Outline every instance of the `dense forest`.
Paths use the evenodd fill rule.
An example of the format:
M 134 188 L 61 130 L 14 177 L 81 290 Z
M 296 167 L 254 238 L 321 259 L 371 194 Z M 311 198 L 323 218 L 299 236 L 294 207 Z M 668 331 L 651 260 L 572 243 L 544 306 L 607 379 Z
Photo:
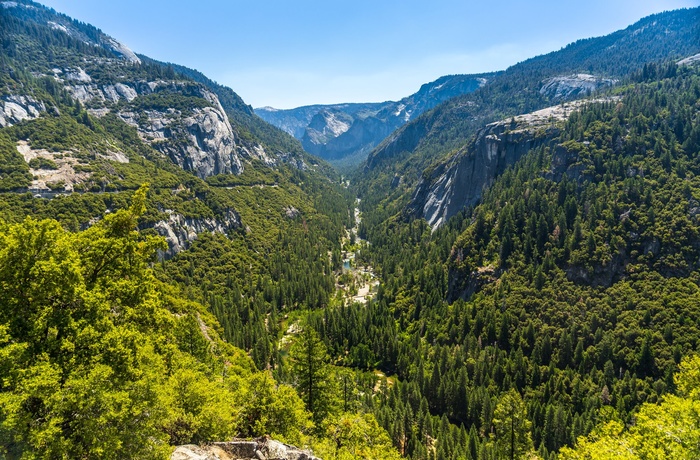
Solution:
M 619 427 L 635 422 L 639 408 L 665 401 L 677 390 L 676 376 L 682 359 L 697 351 L 699 334 L 697 268 L 699 241 L 697 228 L 698 178 L 700 72 L 695 68 L 672 65 L 649 65 L 606 96 L 609 101 L 588 106 L 565 122 L 555 147 L 536 148 L 499 178 L 476 208 L 465 211 L 434 232 L 422 221 L 405 221 L 400 214 L 374 226 L 370 209 L 360 231 L 371 243 L 363 255 L 380 271 L 383 283 L 375 304 L 325 310 L 313 323 L 331 351 L 349 365 L 379 369 L 399 380 L 373 409 L 401 452 L 411 458 L 503 458 L 499 450 L 504 410 L 517 412 L 524 435 L 518 442 L 549 459 L 606 420 L 616 420 Z
M 700 287 L 700 68 L 676 64 L 677 59 L 697 50 L 697 9 L 659 14 L 610 36 L 576 42 L 563 50 L 518 64 L 475 93 L 443 104 L 390 137 L 349 181 L 304 151 L 296 140 L 260 120 L 236 93 L 194 70 L 139 55 L 128 61 L 102 31 L 25 0 L 0 9 L 0 102 L 37 107 L 37 114 L 0 126 L 0 457 L 11 459 L 96 458 L 168 458 L 175 445 L 268 436 L 309 449 L 323 459 L 400 459 L 451 460 L 629 458 L 700 458 Z M 545 107 L 553 98 L 537 89 L 547 77 L 576 69 L 617 78 L 564 121 L 558 121 L 554 140 L 530 151 L 495 180 L 477 203 L 435 229 L 404 211 L 414 184 L 438 162 L 448 160 L 485 122 Z M 183 168 L 172 153 L 192 147 L 176 130 L 157 142 L 143 132 L 155 113 L 177 121 L 220 107 L 242 152 L 241 170 L 205 176 Z M 71 72 L 103 89 L 124 83 L 139 88 L 163 81 L 162 89 L 114 99 L 80 98 L 64 77 Z M 392 140 L 423 126 L 417 146 L 389 148 Z M 358 278 L 377 279 L 378 287 L 356 301 Z M 70 169 L 69 179 L 40 184 L 40 178 Z
M 0 458 L 167 458 L 175 445 L 268 435 L 311 449 L 323 458 L 399 458 L 387 435 L 372 415 L 343 403 L 333 384 L 316 403 L 316 391 L 304 391 L 303 377 L 322 375 L 332 383 L 342 377 L 331 367 L 311 328 L 304 328 L 318 367 L 303 368 L 303 339 L 284 349 L 288 364 L 282 372 L 277 344 L 288 316 L 329 305 L 336 293 L 335 273 L 340 265 L 340 241 L 351 224 L 349 206 L 354 199 L 329 167 L 304 153 L 297 141 L 258 119 L 236 94 L 190 69 L 141 57 L 141 62 L 125 62 L 110 47 L 111 41 L 96 28 L 67 18 L 30 1 L 0 9 L 0 95 L 7 101 L 31 102 L 43 111 L 0 129 L 0 398 Z M 199 178 L 176 165 L 118 114 L 127 111 L 139 114 L 138 123 L 147 123 L 148 113 L 160 111 L 187 117 L 213 105 L 201 88 L 217 93 L 238 139 L 246 146 L 259 145 L 280 158 L 274 165 L 248 158 L 243 173 Z M 101 85 L 168 80 L 171 84 L 165 90 L 118 101 L 79 101 L 52 71 L 78 67 Z M 201 231 L 182 252 L 172 252 L 156 229 L 174 215 L 195 225 L 229 220 L 223 231 Z M 32 190 L 39 174 L 65 169 L 69 165 L 74 183 L 47 183 L 49 190 Z M 39 154 L 28 161 L 17 148 L 23 144 Z M 50 25 L 50 21 L 70 29 L 71 34 Z

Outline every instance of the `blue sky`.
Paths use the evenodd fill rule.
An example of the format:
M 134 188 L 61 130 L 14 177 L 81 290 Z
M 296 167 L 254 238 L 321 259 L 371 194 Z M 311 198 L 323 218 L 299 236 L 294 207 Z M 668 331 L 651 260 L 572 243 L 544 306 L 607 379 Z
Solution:
M 577 39 L 603 35 L 625 27 L 646 15 L 666 10 L 700 5 L 700 0 L 589 0 L 585 1 L 549 0 L 512 1 L 434 0 L 352 0 L 203 0 L 197 1 L 159 0 L 38 0 L 46 5 L 77 19 L 94 25 L 123 42 L 135 51 L 163 61 L 173 62 L 198 69 L 214 80 L 231 87 L 251 105 L 289 108 L 317 103 L 362 102 L 396 100 L 415 92 L 422 84 L 447 74 L 476 73 L 503 69 L 524 59 L 558 49 Z

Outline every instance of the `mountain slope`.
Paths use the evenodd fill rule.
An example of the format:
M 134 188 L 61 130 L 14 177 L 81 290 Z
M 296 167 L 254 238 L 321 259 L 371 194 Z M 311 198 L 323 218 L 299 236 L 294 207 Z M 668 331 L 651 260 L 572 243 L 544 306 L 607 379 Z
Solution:
M 391 208 L 394 213 L 407 203 L 424 170 L 438 160 L 463 147 L 479 128 L 488 123 L 516 115 L 532 112 L 563 101 L 578 97 L 590 89 L 604 88 L 633 71 L 641 69 L 645 63 L 668 59 L 680 59 L 700 52 L 700 7 L 657 14 L 643 19 L 625 29 L 606 36 L 577 41 L 558 51 L 524 61 L 495 76 L 486 86 L 472 93 L 452 99 L 403 126 L 382 142 L 368 157 L 363 170 L 357 177 L 367 208 L 376 208 L 380 201 L 388 197 L 386 204 L 400 198 L 402 204 Z
M 367 154 L 388 135 L 396 129 L 426 111 L 451 98 L 472 92 L 486 84 L 493 74 L 459 75 L 444 76 L 433 82 L 425 84 L 414 94 L 395 102 L 352 104 L 317 105 L 285 110 L 266 108 L 256 109 L 256 113 L 266 120 L 298 138 L 307 151 L 327 160 L 342 164 L 357 164 L 365 158 Z
M 364 210 L 359 234 L 371 242 L 363 251 L 383 283 L 372 306 L 358 305 L 319 317 L 315 325 L 338 360 L 364 349 L 383 372 L 397 375 L 398 382 L 377 410 L 378 418 L 411 458 L 428 458 L 433 448 L 446 458 L 507 458 L 509 420 L 518 416 L 518 443 L 546 459 L 588 432 L 603 419 L 633 427 L 638 408 L 676 393 L 675 375 L 683 358 L 697 354 L 700 325 L 697 320 L 700 295 L 700 116 L 700 68 L 669 63 L 649 65 L 627 78 L 611 98 L 585 103 L 565 120 L 530 132 L 529 123 L 520 116 L 489 126 L 477 137 L 473 149 L 455 156 L 455 164 L 489 156 L 480 147 L 487 136 L 498 146 L 490 151 L 513 161 L 494 176 L 477 201 L 434 230 L 422 219 L 391 218 L 375 223 L 384 210 Z M 693 446 L 694 434 L 682 433 L 674 445 Z M 417 426 L 416 431 L 395 429 L 397 418 L 406 426 Z M 442 417 L 438 429 L 425 422 L 432 416 Z M 517 152 L 517 136 L 532 145 Z
M 275 309 L 325 305 L 334 291 L 333 274 L 327 254 L 337 249 L 349 216 L 347 198 L 330 167 L 304 152 L 297 140 L 259 119 L 232 90 L 216 84 L 199 72 L 136 55 L 94 27 L 73 20 L 31 1 L 0 3 L 0 207 L 3 221 L 20 223 L 28 214 L 41 218 L 53 218 L 72 231 L 90 228 L 109 214 L 127 206 L 129 196 L 145 182 L 151 185 L 144 216 L 139 220 L 139 228 L 147 234 L 164 236 L 168 245 L 159 251 L 159 259 L 169 262 L 161 276 L 187 287 L 188 295 L 215 311 L 225 328 L 224 338 L 248 351 L 256 349 L 254 360 L 261 370 L 275 361 L 276 324 L 268 323 L 266 315 Z M 246 322 L 246 329 L 233 326 L 234 317 L 240 322 L 238 299 L 231 294 L 234 284 L 251 299 L 263 286 L 272 297 L 258 297 L 253 305 L 240 305 L 240 311 L 251 309 L 257 314 Z M 280 254 L 290 270 L 280 273 L 271 253 Z M 222 296 L 237 305 L 223 310 L 213 305 Z M 218 287 L 214 289 L 206 282 L 194 285 L 192 279 L 217 279 Z M 259 277 L 261 285 L 248 286 L 247 277 Z
M 674 376 L 682 359 L 697 352 L 697 318 L 699 266 L 698 105 L 700 94 L 698 67 L 675 64 L 700 51 L 700 7 L 654 15 L 608 37 L 581 40 L 557 52 L 527 60 L 494 77 L 484 88 L 446 102 L 399 129 L 370 154 L 363 168 L 354 176 L 363 214 L 358 235 L 369 240 L 362 254 L 382 280 L 375 304 L 354 307 L 317 319 L 316 327 L 328 340 L 337 359 L 371 349 L 369 359 L 386 374 L 396 374 L 398 381 L 376 413 L 409 458 L 428 458 L 434 453 L 445 458 L 509 458 L 509 421 L 518 422 L 517 444 L 532 457 L 550 458 L 605 419 L 632 426 L 639 408 L 676 392 Z M 561 117 L 537 117 L 537 111 L 563 102 L 572 111 Z M 440 416 L 439 429 L 425 421 Z M 692 436 L 681 436 L 682 442 L 692 446 Z
M 196 71 L 155 61 L 144 56 L 138 56 L 117 41 L 93 27 L 76 21 L 30 2 L 4 2 L 1 10 L 6 58 L 21 58 L 21 70 L 37 78 L 50 78 L 56 81 L 93 116 L 101 117 L 111 112 L 138 131 L 141 139 L 183 168 L 203 177 L 224 173 L 241 174 L 246 164 L 261 163 L 270 167 L 288 160 L 295 164 L 314 162 L 292 138 L 262 122 L 233 91 L 217 84 Z M 10 81 L 5 82 L 0 102 L 1 126 L 36 118 L 42 112 L 55 110 L 21 92 L 12 90 L 18 86 Z
M 329 166 L 304 152 L 297 140 L 259 119 L 233 91 L 217 84 L 196 71 L 137 55 L 96 29 L 30 1 L 0 2 L 0 377 L 0 458 L 168 458 L 174 445 L 273 435 L 312 448 L 324 457 L 363 451 L 368 458 L 399 458 L 373 415 L 340 410 L 333 395 L 324 413 L 334 416 L 315 426 L 310 416 L 315 409 L 300 399 L 297 371 L 284 366 L 278 345 L 289 315 L 300 315 L 294 310 L 321 309 L 331 302 L 336 291 L 335 274 L 341 264 L 339 245 L 349 219 L 349 198 Z M 352 424 L 352 440 L 328 436 Z M 334 390 L 338 372 L 325 373 L 325 386 Z M 346 382 L 346 391 L 358 392 L 357 385 Z

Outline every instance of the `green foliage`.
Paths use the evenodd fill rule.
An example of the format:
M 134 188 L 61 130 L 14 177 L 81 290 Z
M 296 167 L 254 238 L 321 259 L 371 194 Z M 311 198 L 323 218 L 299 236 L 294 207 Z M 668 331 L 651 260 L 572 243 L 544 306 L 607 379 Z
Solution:
M 27 164 L 17 150 L 15 145 L 9 137 L 4 133 L 0 131 L 0 191 L 6 191 L 26 188 L 29 184 L 31 180 L 31 175 Z
M 643 403 L 654 404 L 676 391 L 675 374 L 682 356 L 697 349 L 700 330 L 697 307 L 700 303 L 697 205 L 700 194 L 696 112 L 700 86 L 698 69 L 648 65 L 616 94 L 622 99 L 589 106 L 569 119 L 553 148 L 535 149 L 493 183 L 476 208 L 465 210 L 434 232 L 423 222 L 388 216 L 394 208 L 363 199 L 363 220 L 359 233 L 370 241 L 365 255 L 383 279 L 375 303 L 365 306 L 356 305 L 318 313 L 311 322 L 324 339 L 332 357 L 347 365 L 354 365 L 354 350 L 369 349 L 376 354 L 373 360 L 381 370 L 402 380 L 374 409 L 378 420 L 389 432 L 396 447 L 411 458 L 429 458 L 428 446 L 435 446 L 447 459 L 473 450 L 472 458 L 498 458 L 498 436 L 494 436 L 497 403 L 513 390 L 522 394 L 535 450 L 545 458 L 589 432 L 597 424 L 601 407 L 613 407 L 623 425 L 632 422 Z
M 511 390 L 503 394 L 499 400 L 494 411 L 493 420 L 493 424 L 496 441 L 497 450 L 499 458 L 507 458 L 512 460 L 527 457 L 533 450 L 533 445 L 530 437 L 531 423 L 527 417 L 527 409 L 520 395 L 515 389 Z
M 41 116 L 0 131 L 0 190 L 21 191 L 32 184 L 28 166 L 16 150 L 19 142 L 47 151 L 30 164 L 35 169 L 70 166 L 79 176 L 74 193 L 41 200 L 29 194 L 2 193 L 0 202 L 0 278 L 0 458 L 167 458 L 171 445 L 267 435 L 300 445 L 331 445 L 325 434 L 339 408 L 338 376 L 331 372 L 312 415 L 293 387 L 273 381 L 272 375 L 288 376 L 277 346 L 288 310 L 320 309 L 330 304 L 339 258 L 330 258 L 350 222 L 350 194 L 336 185 L 337 173 L 304 152 L 296 140 L 263 122 L 231 91 L 192 70 L 144 59 L 141 65 L 120 60 L 99 30 L 29 2 L 34 8 L 11 7 L 0 10 L 0 94 L 29 96 L 47 109 Z M 93 118 L 94 109 L 125 109 L 144 119 L 146 110 L 159 110 L 178 117 L 212 104 L 202 97 L 206 88 L 218 94 L 238 139 L 247 149 L 261 145 L 279 160 L 275 168 L 250 159 L 242 176 L 223 176 L 203 181 L 183 171 L 140 139 L 138 132 L 112 112 Z M 372 417 L 351 413 L 358 408 L 356 379 L 345 375 L 343 399 L 347 419 L 357 418 L 357 430 L 341 435 L 343 459 L 351 452 L 369 458 L 396 457 L 386 434 Z M 191 249 L 166 262 L 156 258 L 165 245 L 152 228 L 174 212 L 192 220 L 232 220 L 229 235 L 201 233 Z M 98 88 L 123 83 L 136 87 L 144 82 L 166 82 L 129 102 L 92 100 L 82 107 L 53 75 L 69 80 L 78 67 L 85 70 Z M 69 27 L 71 35 L 49 27 L 48 20 Z M 129 192 L 150 181 L 152 191 Z M 375 380 L 364 376 L 364 390 L 371 389 Z
M 166 458 L 170 443 L 199 442 L 229 438 L 242 431 L 254 436 L 270 433 L 298 441 L 310 425 L 301 400 L 287 387 L 273 387 L 268 377 L 253 373 L 253 364 L 242 352 L 221 341 L 212 327 L 214 320 L 197 305 L 171 296 L 172 288 L 158 282 L 149 266 L 164 241 L 134 232 L 138 216 L 146 210 L 146 190 L 139 190 L 128 209 L 112 213 L 83 233 L 68 233 L 56 221 L 26 219 L 22 224 L 2 224 L 0 237 L 0 340 L 3 344 L 0 361 L 3 378 L 0 387 L 0 437 L 6 458 L 117 457 Z
M 328 460 L 375 459 L 397 460 L 402 458 L 393 447 L 387 433 L 378 424 L 373 415 L 369 414 L 346 414 L 330 421 L 326 429 L 327 441 L 314 445 L 314 452 L 321 457 Z
M 140 111 L 153 110 L 163 112 L 167 112 L 170 108 L 185 116 L 189 115 L 196 109 L 200 109 L 211 106 L 211 103 L 197 95 L 187 95 L 187 89 L 179 85 L 178 92 L 172 91 L 163 91 L 139 96 L 128 104 L 128 108 L 133 111 Z
M 651 458 L 682 459 L 697 458 L 700 454 L 700 401 L 698 397 L 698 375 L 700 371 L 700 358 L 696 355 L 682 361 L 679 373 L 675 377 L 676 383 L 681 390 L 679 396 L 667 395 L 658 404 L 646 403 L 642 405 L 631 427 L 627 428 L 615 419 L 599 424 L 588 436 L 578 438 L 575 448 L 563 448 L 561 454 L 562 459 L 607 459 L 620 458 L 633 460 Z
M 330 377 L 326 347 L 312 328 L 304 327 L 297 337 L 290 351 L 289 357 L 291 364 L 291 371 L 295 387 L 305 403 L 307 408 L 312 414 L 317 424 L 327 418 L 330 413 L 334 412 L 334 389 L 332 385 L 333 381 Z
M 53 160 L 46 158 L 40 157 L 36 157 L 29 161 L 28 165 L 33 169 L 49 169 L 54 170 L 59 169 L 57 165 Z

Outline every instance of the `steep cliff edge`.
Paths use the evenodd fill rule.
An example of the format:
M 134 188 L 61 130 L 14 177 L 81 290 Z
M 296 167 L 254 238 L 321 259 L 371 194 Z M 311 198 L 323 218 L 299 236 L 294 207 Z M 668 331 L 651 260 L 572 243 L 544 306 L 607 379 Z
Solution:
M 462 209 L 475 205 L 479 200 L 483 191 L 507 168 L 516 162 L 532 149 L 552 142 L 559 134 L 559 124 L 568 118 L 572 113 L 591 101 L 582 100 L 552 107 L 489 124 L 477 131 L 474 139 L 458 152 L 422 176 L 417 186 L 406 211 L 409 216 L 416 218 L 425 218 L 433 229 L 443 224 Z

